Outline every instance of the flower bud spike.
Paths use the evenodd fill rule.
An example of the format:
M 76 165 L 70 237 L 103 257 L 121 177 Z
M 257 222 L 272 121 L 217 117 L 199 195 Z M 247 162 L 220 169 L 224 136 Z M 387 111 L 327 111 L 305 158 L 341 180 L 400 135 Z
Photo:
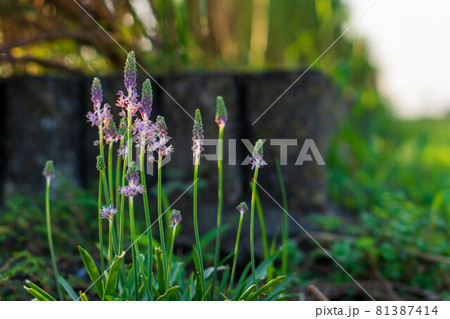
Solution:
M 102 87 L 99 78 L 95 77 L 93 80 L 91 88 L 91 100 L 95 106 L 99 107 L 101 104 L 103 100 Z
M 127 127 L 126 119 L 125 118 L 121 118 L 119 123 L 118 134 L 122 137 L 126 135 L 126 131 Z
M 162 116 L 158 115 L 156 121 L 156 130 L 159 137 L 160 138 L 167 136 L 167 126 L 165 120 L 166 119 Z
M 227 110 L 225 104 L 224 100 L 223 100 L 222 96 L 217 96 L 216 108 L 216 112 L 215 121 L 218 125 L 218 126 L 222 128 L 225 127 L 226 124 L 228 120 Z
M 48 160 L 47 162 L 46 160 L 45 166 L 43 171 L 43 175 L 48 181 L 54 178 L 55 176 L 54 169 L 54 165 L 52 160 Z
M 124 83 L 126 88 L 128 92 L 129 93 L 135 90 L 136 88 L 136 83 L 137 73 L 135 51 L 130 51 L 127 56 L 126 62 L 124 70 Z
M 253 149 L 252 156 L 250 162 L 252 166 L 252 170 L 256 168 L 260 168 L 265 165 L 267 165 L 263 158 L 263 145 L 264 141 L 260 139 L 256 142 L 256 143 Z
M 247 202 L 242 202 L 235 208 L 242 214 L 243 214 L 248 211 L 248 207 L 246 203 Z
M 199 109 L 197 109 L 195 114 L 195 118 L 193 130 L 193 148 L 192 146 L 193 156 L 196 158 L 200 158 L 202 151 L 204 150 L 202 146 L 204 137 L 203 134 L 203 127 L 201 113 Z
M 171 227 L 175 227 L 182 221 L 182 217 L 180 211 L 178 210 L 172 210 L 172 213 L 169 219 L 171 222 L 172 223 L 168 226 Z
M 106 167 L 105 162 L 102 156 L 100 155 L 99 155 L 96 157 L 97 161 L 96 167 L 98 171 L 106 170 L 105 169 Z
M 146 79 L 143 84 L 142 90 L 141 105 L 141 114 L 143 115 L 145 114 L 149 119 L 152 111 L 153 96 L 151 83 L 149 79 Z

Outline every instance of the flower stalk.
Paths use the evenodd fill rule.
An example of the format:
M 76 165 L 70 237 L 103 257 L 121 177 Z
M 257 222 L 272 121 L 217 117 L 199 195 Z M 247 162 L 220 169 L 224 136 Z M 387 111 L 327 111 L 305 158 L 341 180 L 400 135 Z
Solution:
M 221 236 L 222 210 L 223 212 L 223 141 L 224 129 L 228 119 L 226 106 L 222 97 L 218 95 L 216 105 L 216 112 L 215 121 L 218 125 L 219 129 L 218 146 L 218 197 L 217 220 L 216 243 L 215 247 L 214 264 L 214 271 L 212 284 L 211 295 L 212 296 L 214 292 L 214 288 L 217 275 L 217 268 L 220 256 Z
M 251 207 L 250 234 L 251 263 L 253 283 L 256 285 L 256 272 L 255 255 L 254 250 L 255 252 L 254 241 L 254 214 L 256 203 L 256 195 L 257 197 L 256 189 L 257 181 L 258 177 L 259 169 L 260 168 L 267 164 L 263 159 L 263 140 L 259 139 L 256 143 L 253 149 L 252 156 L 250 163 L 252 164 L 252 169 L 254 169 L 254 173 L 252 187 Z
M 198 207 L 197 203 L 198 191 L 198 170 L 201 154 L 203 150 L 203 126 L 202 121 L 201 114 L 199 109 L 197 109 L 195 115 L 195 119 L 193 131 L 193 148 L 192 146 L 194 161 L 194 172 L 193 199 L 193 217 L 195 237 L 199 263 L 199 271 L 202 287 L 204 293 L 206 290 L 206 284 L 205 279 L 201 245 L 198 226 Z
M 288 253 L 289 228 L 288 216 L 285 212 L 282 215 L 282 243 L 281 268 L 281 275 L 287 275 Z M 284 180 L 281 169 L 280 163 L 278 159 L 276 159 L 277 174 L 278 176 L 282 197 L 283 208 L 287 213 L 288 209 L 288 205 L 285 185 Z
M 168 226 L 172 228 L 172 231 L 171 242 L 170 246 L 168 262 L 167 281 L 167 282 L 170 287 L 170 278 L 172 262 L 173 253 L 175 237 L 176 235 L 176 228 L 178 224 L 182 221 L 181 213 L 177 210 L 173 210 L 171 215 L 169 218 L 172 223 Z
M 245 202 L 241 202 L 241 204 L 235 208 L 240 212 L 240 217 L 239 222 L 236 239 L 232 269 L 230 281 L 230 284 L 228 292 L 231 298 L 231 294 L 234 282 L 235 273 L 237 262 L 239 248 L 239 244 L 242 226 L 244 212 L 248 211 L 248 207 L 246 203 Z
M 47 234 L 52 265 L 55 279 L 55 283 L 57 288 L 58 297 L 63 300 L 62 290 L 61 289 L 58 278 L 59 277 L 54 247 L 52 233 L 51 221 L 50 204 L 50 190 L 51 180 L 55 177 L 54 172 L 54 168 L 53 161 L 47 161 L 44 168 L 43 175 L 46 179 L 46 194 L 45 198 L 46 216 L 46 220 Z

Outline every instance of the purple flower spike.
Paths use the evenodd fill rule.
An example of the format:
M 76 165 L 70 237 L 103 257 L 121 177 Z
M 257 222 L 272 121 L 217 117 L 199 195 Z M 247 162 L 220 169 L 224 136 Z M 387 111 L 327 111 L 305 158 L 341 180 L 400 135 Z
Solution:
M 158 115 L 156 121 L 157 130 L 158 136 L 160 139 L 166 137 L 167 135 L 167 126 L 164 117 Z
M 242 202 L 235 208 L 242 214 L 243 214 L 248 211 L 248 207 L 246 203 L 247 202 Z
M 252 166 L 252 170 L 254 170 L 256 168 L 260 168 L 267 164 L 268 163 L 264 161 L 263 156 L 263 143 L 264 143 L 260 138 L 256 143 L 253 149 L 252 157 L 250 161 L 250 162 Z
M 144 189 L 142 185 L 140 184 L 140 180 L 139 173 L 136 167 L 136 163 L 135 162 L 131 162 L 126 174 L 126 179 L 128 183 L 128 185 L 120 188 L 119 192 L 125 196 L 128 197 L 133 197 L 137 195 L 138 194 L 142 194 L 144 193 Z
M 204 149 L 203 148 L 203 142 L 204 138 L 203 133 L 203 126 L 202 121 L 201 114 L 199 109 L 197 109 L 195 114 L 195 118 L 193 130 L 193 148 L 192 146 L 193 156 L 197 159 L 201 157 L 201 154 Z
M 132 127 L 132 132 L 135 137 L 135 141 L 136 145 L 140 146 L 144 146 L 148 144 L 153 144 L 156 138 L 156 126 L 145 114 L 142 119 L 137 119 Z
M 107 219 L 110 221 L 112 220 L 113 216 L 117 213 L 117 209 L 115 209 L 113 205 L 108 205 L 110 206 L 103 206 L 101 210 L 100 209 L 101 218 L 103 219 Z
M 118 149 L 118 156 L 122 156 L 122 158 L 126 158 L 125 157 L 128 153 L 128 151 L 127 144 L 124 143 L 121 148 Z
M 117 133 L 117 128 L 115 123 L 113 119 L 111 119 L 113 118 L 109 119 L 108 124 L 104 129 L 104 138 L 106 143 L 109 144 L 113 143 L 118 141 L 119 137 L 119 136 Z
M 152 92 L 152 88 L 151 83 L 149 79 L 146 79 L 143 84 L 141 102 L 140 101 L 141 106 L 140 110 L 142 117 L 145 117 L 150 118 L 150 117 L 152 110 L 153 97 Z
M 96 106 L 99 108 L 103 100 L 102 88 L 100 80 L 96 77 L 93 80 L 93 82 L 91 88 L 91 99 L 94 105 L 94 110 Z
M 126 61 L 124 72 L 124 83 L 129 95 L 131 95 L 130 93 L 135 91 L 136 89 L 136 83 L 137 73 L 135 51 L 130 51 L 128 54 Z
M 169 227 L 175 227 L 182 221 L 182 217 L 180 211 L 178 210 L 173 210 L 171 216 L 170 215 L 169 220 L 171 221 L 171 225 L 170 223 Z
M 152 143 L 148 145 L 148 149 L 150 152 L 157 151 L 160 158 L 164 157 L 168 155 L 174 151 L 172 145 L 166 146 L 169 140 L 167 132 L 167 126 L 165 120 L 163 116 L 158 116 L 155 125 L 155 134 L 154 139 Z M 150 157 L 149 160 L 156 160 L 152 157 Z
M 52 160 L 48 160 L 45 164 L 45 166 L 43 172 L 43 176 L 49 181 L 54 178 L 55 178 L 54 167 L 53 161 Z

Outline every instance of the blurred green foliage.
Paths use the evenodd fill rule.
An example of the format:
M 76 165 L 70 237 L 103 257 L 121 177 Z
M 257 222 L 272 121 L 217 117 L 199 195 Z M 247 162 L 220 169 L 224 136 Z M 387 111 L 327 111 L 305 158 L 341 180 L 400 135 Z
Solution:
M 41 274 L 52 274 L 45 222 L 45 215 L 43 194 L 38 196 L 26 196 L 18 194 L 6 201 L 0 211 L 0 266 L 0 300 L 29 300 L 29 296 L 22 287 L 25 279 L 29 278 L 49 290 L 51 284 L 53 284 L 51 275 L 45 276 Z M 63 176 L 58 176 L 58 182 L 52 197 L 52 211 L 55 217 L 52 224 L 59 270 L 64 274 L 75 272 L 83 267 L 81 261 L 73 256 L 78 256 L 77 245 L 83 243 L 87 246 L 96 241 L 97 225 L 89 221 L 96 218 L 97 204 L 92 192 L 78 188 L 64 181 Z
M 358 130 L 355 118 L 349 123 L 337 137 L 328 162 L 329 189 L 334 202 L 357 213 L 359 217 L 356 223 L 350 223 L 336 217 L 323 217 L 314 219 L 324 230 L 347 235 L 331 245 L 337 260 L 353 275 L 379 276 L 394 283 L 401 283 L 438 293 L 447 300 L 450 288 L 450 155 L 448 126 L 450 119 L 403 121 L 384 115 L 371 120 L 373 127 L 364 134 L 364 130 Z M 340 280 L 349 280 L 343 276 Z

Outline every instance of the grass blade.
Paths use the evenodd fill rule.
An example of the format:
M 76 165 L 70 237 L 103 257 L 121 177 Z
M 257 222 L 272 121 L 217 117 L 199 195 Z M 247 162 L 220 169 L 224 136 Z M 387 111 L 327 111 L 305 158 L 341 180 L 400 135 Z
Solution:
M 272 286 L 278 282 L 283 280 L 287 277 L 285 276 L 280 276 L 278 277 L 273 279 L 267 283 L 255 292 L 250 294 L 246 300 L 249 301 L 253 301 L 260 296 L 270 289 L 271 287 Z
M 41 295 L 46 299 L 49 301 L 56 301 L 56 299 L 52 296 L 37 285 L 30 281 L 31 280 L 27 280 L 25 281 L 29 287 L 33 289 Z
M 29 293 L 33 296 L 40 301 L 50 301 L 37 291 L 35 289 L 24 286 L 24 287 L 27 291 Z M 55 301 L 57 300 L 53 300 L 51 301 Z
M 174 294 L 176 294 L 177 290 L 181 289 L 180 288 L 180 286 L 175 286 L 166 290 L 166 292 L 157 298 L 156 301 L 164 300 L 168 297 Z
M 123 259 L 125 255 L 125 252 L 121 252 L 123 253 L 119 256 L 115 256 L 111 267 L 110 268 L 106 283 L 104 294 L 104 297 L 108 295 L 116 289 L 117 279 L 119 275 L 121 264 L 122 266 Z
M 87 271 L 92 281 L 98 295 L 100 299 L 103 299 L 103 286 L 101 278 L 97 268 L 92 258 L 87 251 L 82 248 L 83 247 L 79 246 L 79 251 L 84 264 Z
M 73 301 L 77 301 L 79 298 L 75 291 L 73 289 L 67 281 L 61 276 L 60 277 L 59 275 L 58 280 L 61 285 L 65 290 Z
M 254 289 L 257 286 L 254 284 L 252 284 L 240 297 L 238 300 L 240 301 L 242 300 L 246 300 L 246 299 Z

